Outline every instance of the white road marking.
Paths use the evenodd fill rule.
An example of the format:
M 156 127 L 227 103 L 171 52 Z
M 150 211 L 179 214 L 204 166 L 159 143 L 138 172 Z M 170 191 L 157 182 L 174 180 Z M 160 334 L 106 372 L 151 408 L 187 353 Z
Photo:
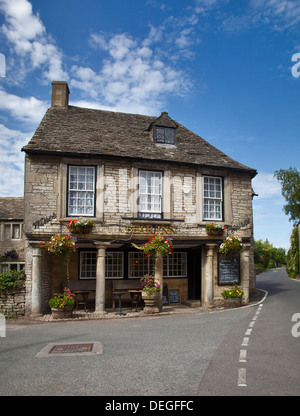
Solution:
M 245 387 L 247 386 L 246 381 L 246 368 L 239 368 L 238 373 L 238 386 L 241 387 Z

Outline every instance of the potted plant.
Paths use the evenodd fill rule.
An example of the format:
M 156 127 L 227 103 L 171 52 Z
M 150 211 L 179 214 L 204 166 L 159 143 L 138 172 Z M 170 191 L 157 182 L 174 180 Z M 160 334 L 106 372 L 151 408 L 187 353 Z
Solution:
M 222 297 L 224 298 L 224 302 L 225 308 L 231 308 L 240 307 L 242 303 L 242 298 L 244 294 L 244 292 L 236 285 L 234 285 L 231 289 L 225 290 L 221 293 Z
M 136 244 L 131 244 L 136 248 L 143 251 L 147 257 L 154 257 L 155 267 L 155 279 L 158 284 L 163 288 L 163 257 L 171 254 L 174 248 L 172 238 L 165 238 L 164 236 L 152 234 L 148 239 L 148 240 L 145 244 L 141 246 L 137 246 Z M 159 296 L 158 307 L 161 312 L 163 304 L 162 297 L 162 291 L 160 291 Z
M 69 235 L 63 236 L 65 235 L 55 235 L 51 237 L 50 241 L 43 241 L 40 243 L 43 249 L 44 246 L 50 253 L 62 257 L 66 263 L 67 271 L 67 279 L 69 282 L 69 266 L 71 254 L 76 251 L 76 246 L 77 238 Z
M 239 255 L 244 249 L 243 245 L 240 238 L 237 236 L 230 236 L 225 239 L 222 243 L 219 248 L 219 251 L 223 257 L 233 257 Z
M 70 220 L 68 224 L 66 226 L 72 234 L 83 234 L 91 232 L 92 228 L 93 230 L 94 225 L 93 221 L 92 221 L 88 219 L 80 218 L 78 219 Z
M 160 284 L 156 282 L 155 277 L 154 277 L 147 274 L 142 278 L 140 280 L 141 282 L 143 287 L 142 298 L 144 300 L 145 304 L 144 313 L 149 314 L 157 313 L 159 312 L 158 303 L 160 295 L 161 289 L 162 291 L 161 286 Z
M 209 223 L 211 224 L 206 224 L 206 231 L 207 235 L 214 236 L 218 236 L 222 235 L 225 228 L 219 225 L 214 224 L 216 223 Z
M 73 313 L 73 310 L 75 302 L 74 296 L 68 288 L 64 288 L 64 292 L 61 294 L 54 294 L 52 298 L 49 301 L 49 305 L 51 309 L 52 315 L 54 319 L 71 318 Z

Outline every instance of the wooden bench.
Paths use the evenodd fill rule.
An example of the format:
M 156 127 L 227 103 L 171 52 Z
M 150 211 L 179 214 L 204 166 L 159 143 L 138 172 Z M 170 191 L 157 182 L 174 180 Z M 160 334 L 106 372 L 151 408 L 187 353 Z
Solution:
M 63 289 L 66 287 L 70 289 L 72 291 L 94 291 L 95 293 L 96 289 L 96 280 L 86 280 L 88 281 L 82 280 L 77 280 L 71 281 L 73 280 L 69 281 L 63 281 Z
M 137 280 L 113 280 L 112 283 L 112 292 L 113 308 L 115 308 L 115 301 L 118 297 L 117 292 L 128 292 L 128 290 L 142 290 L 142 285 L 139 279 Z

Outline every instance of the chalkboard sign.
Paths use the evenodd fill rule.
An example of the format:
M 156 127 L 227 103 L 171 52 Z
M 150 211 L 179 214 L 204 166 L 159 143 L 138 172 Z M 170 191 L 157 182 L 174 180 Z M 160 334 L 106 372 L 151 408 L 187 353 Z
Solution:
M 227 258 L 219 256 L 218 284 L 220 285 L 225 284 L 223 285 L 230 284 L 238 284 L 240 281 L 240 270 L 239 257 L 229 258 Z
M 168 293 L 169 295 L 169 304 L 174 303 L 181 303 L 180 293 L 180 289 L 169 289 Z
M 163 287 L 163 292 L 162 297 L 163 305 L 168 305 L 169 303 L 168 289 L 168 285 L 166 284 L 164 284 Z

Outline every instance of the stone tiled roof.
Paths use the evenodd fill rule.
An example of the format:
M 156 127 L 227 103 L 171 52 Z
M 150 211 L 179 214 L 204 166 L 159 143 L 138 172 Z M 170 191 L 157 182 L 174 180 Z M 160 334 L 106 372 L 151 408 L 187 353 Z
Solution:
M 55 154 L 79 156 L 98 156 L 117 157 L 169 162 L 184 164 L 206 166 L 232 169 L 248 173 L 252 176 L 256 176 L 256 170 L 241 164 L 217 149 L 200 137 L 169 117 L 167 113 L 162 113 L 159 118 L 142 115 L 96 110 L 69 106 L 64 108 L 49 108 L 31 140 L 22 150 L 27 153 L 46 154 Z M 157 125 L 176 128 L 176 146 L 157 145 L 153 140 L 151 132 L 153 125 Z
M 24 219 L 24 198 L 20 197 L 0 197 L 0 220 L 9 221 L 19 221 Z

